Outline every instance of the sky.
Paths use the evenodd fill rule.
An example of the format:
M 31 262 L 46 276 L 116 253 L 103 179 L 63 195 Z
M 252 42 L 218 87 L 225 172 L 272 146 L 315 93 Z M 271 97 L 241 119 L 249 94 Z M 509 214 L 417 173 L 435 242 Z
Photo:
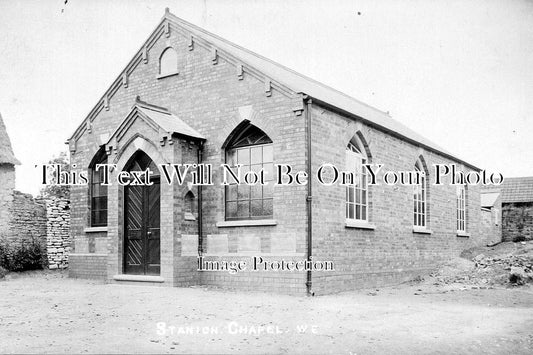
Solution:
M 533 175 L 533 1 L 402 0 L 336 1 L 240 0 L 138 1 L 69 0 L 27 1 L 0 0 L 0 111 L 8 130 L 15 154 L 22 164 L 17 167 L 16 189 L 36 195 L 41 187 L 36 164 L 43 164 L 68 147 L 64 144 L 158 24 L 167 6 L 177 16 L 339 90 L 383 111 L 463 159 L 489 172 L 501 172 L 505 177 Z

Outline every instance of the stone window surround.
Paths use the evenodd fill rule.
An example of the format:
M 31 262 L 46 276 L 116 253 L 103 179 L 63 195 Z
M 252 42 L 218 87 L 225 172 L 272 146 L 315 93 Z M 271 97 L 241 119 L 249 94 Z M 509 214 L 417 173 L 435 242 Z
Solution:
M 87 233 L 93 233 L 106 232 L 108 231 L 108 227 L 106 226 L 103 226 L 99 227 L 88 227 L 84 228 L 84 232 Z

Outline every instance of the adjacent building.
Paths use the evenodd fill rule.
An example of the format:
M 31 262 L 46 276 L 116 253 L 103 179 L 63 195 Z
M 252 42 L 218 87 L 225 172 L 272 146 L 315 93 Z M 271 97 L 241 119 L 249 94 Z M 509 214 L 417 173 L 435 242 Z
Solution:
M 13 201 L 13 192 L 15 188 L 15 165 L 19 165 L 20 163 L 16 158 L 13 153 L 10 139 L 7 133 L 6 128 L 1 115 L 0 116 L 0 236 L 7 234 L 9 229 L 10 211 Z
M 512 241 L 533 240 L 533 177 L 517 177 L 505 179 L 501 189 L 502 211 L 502 237 L 504 241 Z

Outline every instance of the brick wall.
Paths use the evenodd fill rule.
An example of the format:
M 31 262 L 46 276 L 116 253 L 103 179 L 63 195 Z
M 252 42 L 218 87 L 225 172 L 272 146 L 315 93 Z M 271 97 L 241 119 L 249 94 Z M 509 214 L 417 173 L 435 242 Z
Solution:
M 447 178 L 442 186 L 432 186 L 432 163 L 455 163 L 448 159 L 341 115 L 314 104 L 312 110 L 313 128 L 313 172 L 317 170 L 322 163 L 330 163 L 344 168 L 346 145 L 358 131 L 366 142 L 371 162 L 385 165 L 377 179 L 383 176 L 384 171 L 412 171 L 419 156 L 423 157 L 430 172 L 428 197 L 430 234 L 413 233 L 413 187 L 400 185 L 390 186 L 383 184 L 379 186 L 369 186 L 370 203 L 369 208 L 370 222 L 376 226 L 374 230 L 348 228 L 345 224 L 345 188 L 341 186 L 324 186 L 313 182 L 313 256 L 319 260 L 334 260 L 337 272 L 333 273 L 316 273 L 313 277 L 313 288 L 318 294 L 403 281 L 432 268 L 440 261 L 456 256 L 466 247 L 484 242 L 485 236 L 480 235 L 480 199 L 478 186 L 469 186 L 467 192 L 467 231 L 470 237 L 458 237 L 456 230 L 456 187 L 450 185 Z M 471 170 L 459 164 L 458 169 L 466 172 Z
M 524 238 L 529 240 L 533 240 L 533 202 L 527 203 L 507 203 L 503 204 L 502 217 L 502 235 L 504 241 L 513 241 L 517 238 Z
M 78 278 L 102 280 L 106 279 L 107 277 L 106 261 L 107 255 L 105 254 L 71 254 L 69 260 L 69 277 Z

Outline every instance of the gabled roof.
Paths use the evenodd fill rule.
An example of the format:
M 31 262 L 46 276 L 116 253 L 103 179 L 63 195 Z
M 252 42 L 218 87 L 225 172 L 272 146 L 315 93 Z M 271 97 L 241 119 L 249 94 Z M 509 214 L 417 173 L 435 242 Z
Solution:
M 296 72 L 280 64 L 235 44 L 194 25 L 168 12 L 166 16 L 170 22 L 179 25 L 197 36 L 211 43 L 216 47 L 238 58 L 250 66 L 261 72 L 270 78 L 285 85 L 296 93 L 303 93 L 323 103 L 355 116 L 371 124 L 382 128 L 430 148 L 446 155 L 453 156 L 449 152 L 397 121 L 392 119 L 388 114 L 306 76 Z
M 517 177 L 513 178 L 505 178 L 502 185 L 502 203 L 510 203 L 529 202 L 533 202 L 533 177 Z
M 181 120 L 181 119 L 164 108 L 143 102 L 137 99 L 136 103 L 125 118 L 121 121 L 116 129 L 109 138 L 106 144 L 111 144 L 115 139 L 120 140 L 121 138 L 136 118 L 140 118 L 143 120 L 155 130 L 161 132 L 168 138 L 174 134 L 204 140 L 206 139 L 201 134 Z
M 441 147 L 392 118 L 386 113 L 353 98 L 341 92 L 296 72 L 282 65 L 237 45 L 173 15 L 167 9 L 161 22 L 141 48 L 90 113 L 89 117 L 99 112 L 112 94 L 117 91 L 123 81 L 127 83 L 127 75 L 145 58 L 147 49 L 158 37 L 168 30 L 170 25 L 175 26 L 190 33 L 192 40 L 200 39 L 221 53 L 227 54 L 237 59 L 247 70 L 251 69 L 258 72 L 267 78 L 291 90 L 296 94 L 301 94 L 313 98 L 315 102 L 347 115 L 361 120 L 370 125 L 415 144 L 439 153 L 444 156 L 464 164 L 479 171 L 477 167 L 456 157 Z M 74 139 L 84 129 L 82 124 L 70 139 Z
M 11 144 L 10 139 L 7 133 L 1 114 L 0 115 L 0 164 L 21 165 L 14 155 Z
M 146 117 L 154 122 L 166 132 L 173 133 L 189 137 L 205 140 L 205 138 L 197 131 L 191 127 L 174 114 L 170 113 L 167 109 L 145 103 L 137 102 L 136 106 Z

